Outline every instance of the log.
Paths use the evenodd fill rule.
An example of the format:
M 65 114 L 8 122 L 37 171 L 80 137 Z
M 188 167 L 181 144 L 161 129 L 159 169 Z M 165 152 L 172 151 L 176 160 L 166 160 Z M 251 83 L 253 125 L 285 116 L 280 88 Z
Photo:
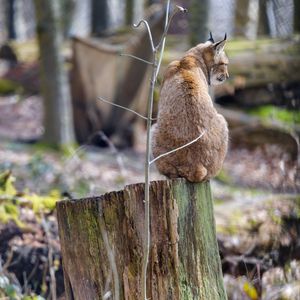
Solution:
M 287 104 L 287 97 L 283 96 L 285 90 L 295 90 L 300 80 L 300 75 L 297 71 L 300 67 L 300 48 L 299 43 L 295 38 L 288 41 L 280 39 L 276 40 L 261 39 L 263 40 L 249 41 L 241 40 L 229 41 L 226 51 L 230 61 L 229 66 L 230 79 L 223 84 L 215 87 L 214 90 L 216 98 L 227 96 L 232 96 L 237 104 L 250 107 L 264 104 L 281 103 Z
M 140 288 L 144 226 L 144 184 L 127 185 L 124 190 L 117 192 L 111 192 L 102 196 L 77 200 L 58 201 L 57 210 L 66 292 L 66 299 L 105 299 L 105 295 L 112 293 L 113 297 L 108 299 L 142 299 Z M 150 192 L 151 218 L 150 216 L 151 244 L 147 283 L 147 295 L 149 299 L 166 300 L 186 299 L 209 300 L 227 299 L 223 284 L 221 265 L 216 237 L 212 198 L 209 182 L 195 184 L 189 183 L 182 179 L 155 181 L 151 183 Z

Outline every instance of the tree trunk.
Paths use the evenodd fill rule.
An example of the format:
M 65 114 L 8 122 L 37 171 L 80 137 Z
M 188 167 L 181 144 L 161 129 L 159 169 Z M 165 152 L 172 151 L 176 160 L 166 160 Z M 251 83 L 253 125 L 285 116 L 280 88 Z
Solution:
M 209 35 L 208 23 L 209 9 L 209 2 L 211 1 L 205 0 L 200 1 L 198 0 L 191 0 L 190 9 L 190 42 L 191 46 L 195 46 L 197 44 L 201 42 L 205 42 L 208 39 Z
M 240 0 L 236 2 L 235 19 L 235 36 L 245 36 L 246 28 L 247 24 L 249 21 L 248 10 L 249 4 L 249 0 Z
M 133 13 L 134 4 L 134 0 L 126 0 L 126 24 L 128 25 L 132 25 L 133 21 L 133 17 L 134 11 Z
M 57 146 L 66 146 L 74 143 L 73 120 L 69 84 L 66 74 L 63 68 L 63 58 L 60 49 L 62 41 L 62 36 L 60 26 L 57 0 L 50 1 L 46 0 L 35 0 L 35 7 L 37 23 L 37 34 L 40 52 L 41 76 L 41 86 L 44 99 L 45 114 L 44 119 L 45 130 L 44 139 L 46 143 Z
M 61 201 L 57 205 L 57 212 L 63 260 L 66 291 L 66 299 L 104 299 L 104 295 L 113 295 L 113 299 L 142 299 L 140 288 L 142 257 L 143 252 L 144 216 L 144 183 L 128 186 L 122 191 L 109 193 L 102 196 L 78 200 Z M 151 223 L 151 246 L 147 280 L 148 292 L 147 298 L 161 300 L 172 299 L 191 300 L 189 299 L 210 300 L 227 299 L 223 284 L 221 265 L 216 237 L 210 183 L 191 184 L 182 179 L 174 180 L 152 182 L 150 191 Z
M 8 35 L 9 39 L 14 39 L 16 38 L 15 21 L 15 0 L 10 0 L 12 1 L 7 1 L 7 13 L 8 31 Z
M 267 13 L 267 0 L 260 0 L 259 3 L 259 18 L 258 31 L 258 35 L 263 36 L 268 36 L 270 35 L 270 31 L 268 18 Z
M 295 33 L 299 33 L 300 31 L 300 20 L 299 16 L 300 6 L 300 0 L 294 0 L 294 31 Z
M 108 1 L 106 0 L 92 0 L 92 34 L 97 35 L 101 35 L 105 33 L 108 30 L 109 26 L 109 20 Z

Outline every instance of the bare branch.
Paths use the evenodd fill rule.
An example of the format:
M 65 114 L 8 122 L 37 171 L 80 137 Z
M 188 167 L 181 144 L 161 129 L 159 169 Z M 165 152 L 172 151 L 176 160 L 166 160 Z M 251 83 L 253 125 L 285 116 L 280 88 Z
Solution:
M 162 40 L 162 44 L 160 54 L 156 71 L 155 75 L 155 79 L 157 79 L 157 78 L 160 68 L 163 56 L 165 45 L 166 39 L 166 35 Z M 168 0 L 166 8 L 166 15 L 165 20 L 164 31 L 166 31 L 168 26 L 169 15 L 170 7 L 170 0 Z
M 123 56 L 132 58 L 145 63 L 150 65 L 154 64 L 153 63 L 138 57 L 130 54 L 125 54 L 121 53 L 120 56 Z
M 104 102 L 112 105 L 123 109 L 133 113 L 142 118 L 145 120 L 148 120 L 148 118 L 142 115 L 135 111 L 128 108 L 114 103 L 104 99 L 103 97 L 99 96 L 98 99 Z M 153 121 L 157 120 L 157 118 L 151 118 L 151 121 Z
M 161 47 L 159 60 L 158 63 L 155 77 L 157 78 L 160 68 L 163 56 L 165 45 L 166 40 L 166 36 L 168 32 L 169 27 L 174 16 L 179 12 L 187 13 L 187 9 L 183 8 L 180 6 L 176 6 L 177 10 L 174 11 L 169 20 L 170 2 L 170 0 L 168 0 L 167 4 L 166 13 L 165 26 L 163 34 L 161 39 L 159 43 L 156 48 L 157 50 Z
M 187 11 L 188 10 L 180 6 L 176 5 L 176 9 L 172 12 L 172 14 L 167 22 L 166 26 L 160 41 L 156 47 L 156 50 L 158 50 L 162 44 L 165 39 L 169 29 L 170 25 L 172 21 L 172 20 L 177 13 L 181 12 L 186 13 Z M 168 15 L 168 10 L 167 13 Z M 166 19 L 167 21 L 167 18 Z
M 104 99 L 103 97 L 99 96 L 98 99 L 104 102 L 112 105 L 123 109 L 131 112 L 135 114 L 145 120 L 147 120 L 147 117 L 144 116 L 135 111 L 128 108 L 114 103 Z
M 151 164 L 161 158 L 175 152 L 184 148 L 196 142 L 205 134 L 206 130 L 204 130 L 197 138 L 189 142 L 188 143 L 181 146 L 172 150 L 162 154 L 158 156 L 149 162 L 149 164 Z
M 145 25 L 148 32 L 150 42 L 152 51 L 155 52 L 156 52 L 156 48 L 154 46 L 152 34 L 150 29 L 149 24 L 146 20 L 142 19 L 138 24 L 133 24 L 134 29 L 135 28 L 137 28 L 143 23 Z

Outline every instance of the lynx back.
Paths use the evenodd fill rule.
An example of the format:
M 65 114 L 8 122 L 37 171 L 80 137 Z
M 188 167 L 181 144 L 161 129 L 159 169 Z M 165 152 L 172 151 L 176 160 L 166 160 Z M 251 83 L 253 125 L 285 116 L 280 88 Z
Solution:
M 221 169 L 228 148 L 228 127 L 224 117 L 217 112 L 208 91 L 209 86 L 223 83 L 229 76 L 227 67 L 228 59 L 224 51 L 226 40 L 226 34 L 223 40 L 215 42 L 211 36 L 207 42 L 199 44 L 185 53 L 181 59 L 173 62 L 167 67 L 161 88 L 157 123 L 152 127 L 152 152 L 155 157 L 179 147 L 195 139 L 202 134 L 201 138 L 194 143 L 157 160 L 156 165 L 160 172 L 170 178 L 182 177 L 194 182 L 207 180 L 215 176 Z

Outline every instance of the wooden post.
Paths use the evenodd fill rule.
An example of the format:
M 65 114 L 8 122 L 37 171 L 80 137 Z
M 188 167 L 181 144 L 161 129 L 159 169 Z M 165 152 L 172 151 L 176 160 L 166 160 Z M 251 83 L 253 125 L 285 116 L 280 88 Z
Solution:
M 57 212 L 62 252 L 66 293 L 66 299 L 124 299 L 128 300 L 141 299 L 140 282 L 142 258 L 144 207 L 143 199 L 144 195 L 144 184 L 135 184 L 125 187 L 123 191 L 109 193 L 102 196 L 84 199 L 62 201 L 57 204 Z M 214 222 L 213 207 L 209 183 L 193 184 L 181 179 L 152 182 L 150 190 L 151 224 L 151 243 L 150 260 L 148 272 L 148 298 L 160 300 L 170 299 L 175 300 L 220 300 L 227 299 L 224 288 Z M 114 296 L 106 298 L 110 294 Z

